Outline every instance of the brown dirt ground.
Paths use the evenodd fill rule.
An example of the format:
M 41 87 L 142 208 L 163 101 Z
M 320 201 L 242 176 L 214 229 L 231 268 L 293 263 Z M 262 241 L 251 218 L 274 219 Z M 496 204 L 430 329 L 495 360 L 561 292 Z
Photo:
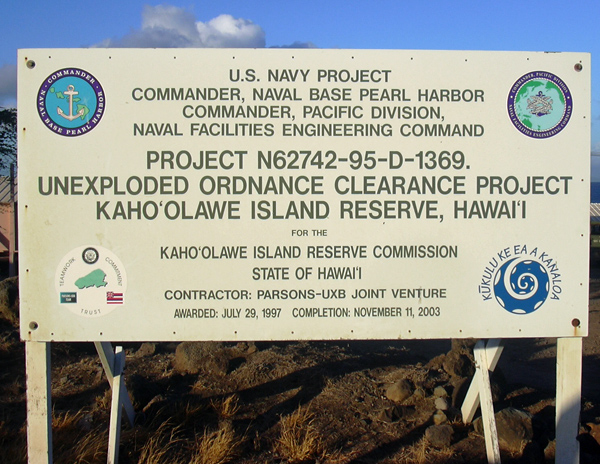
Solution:
M 434 449 L 423 436 L 436 411 L 433 389 L 440 385 L 456 397 L 467 381 L 444 369 L 443 360 L 452 347 L 449 340 L 412 341 L 303 342 L 214 344 L 214 351 L 228 354 L 226 372 L 202 370 L 196 374 L 181 373 L 174 367 L 176 343 L 153 344 L 125 343 L 127 386 L 138 415 L 134 428 L 124 425 L 119 459 L 122 464 L 204 462 L 264 463 L 307 462 L 334 463 L 486 463 L 484 438 L 469 425 L 463 425 L 454 409 L 446 413 L 455 433 L 450 447 Z M 56 343 L 52 345 L 52 381 L 55 463 L 105 463 L 111 391 L 92 343 Z M 494 377 L 497 411 L 509 405 L 533 413 L 544 425 L 543 437 L 537 436 L 538 458 L 519 451 L 502 450 L 503 462 L 554 462 L 552 448 L 554 415 L 556 339 L 521 339 L 508 342 Z M 25 462 L 25 375 L 23 346 L 13 325 L 0 318 L 0 463 L 8 464 Z M 594 426 L 600 424 L 600 268 L 592 268 L 590 283 L 590 336 L 584 339 L 582 425 L 582 462 L 600 462 L 600 445 L 594 440 Z M 305 455 L 284 447 L 284 432 L 291 430 L 285 419 L 300 411 L 306 412 L 295 442 L 306 445 Z M 419 392 L 398 405 L 386 398 L 386 386 L 406 377 Z M 196 460 L 200 442 L 216 444 L 219 431 L 230 431 L 234 439 L 222 445 L 229 451 L 218 457 L 203 448 L 204 460 Z M 546 458 L 538 457 L 545 447 Z

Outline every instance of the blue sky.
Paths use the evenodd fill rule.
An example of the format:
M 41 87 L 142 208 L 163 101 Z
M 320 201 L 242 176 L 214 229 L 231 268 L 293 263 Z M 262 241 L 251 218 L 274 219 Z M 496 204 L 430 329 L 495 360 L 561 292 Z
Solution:
M 0 22 L 0 106 L 15 105 L 16 85 L 16 52 L 18 48 L 60 48 L 102 46 L 270 47 L 277 46 L 312 46 L 322 48 L 545 51 L 592 52 L 592 64 L 600 52 L 600 2 L 596 0 L 547 0 L 543 2 L 468 0 L 335 0 L 274 1 L 270 0 L 176 1 L 161 4 L 135 0 L 72 1 L 4 0 Z M 600 155 L 600 70 L 594 69 L 592 73 L 592 129 L 591 152 Z M 595 175 L 600 181 L 600 156 L 596 156 L 598 169 L 594 166 Z

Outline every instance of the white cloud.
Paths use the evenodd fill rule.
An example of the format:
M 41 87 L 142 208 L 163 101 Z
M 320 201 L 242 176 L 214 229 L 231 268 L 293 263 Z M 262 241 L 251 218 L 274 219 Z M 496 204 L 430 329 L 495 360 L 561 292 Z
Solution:
M 142 24 L 140 29 L 134 30 L 120 38 L 107 39 L 93 46 L 98 47 L 164 48 L 218 48 L 222 47 L 239 48 L 264 48 L 266 43 L 264 30 L 258 25 L 247 19 L 237 18 L 227 14 L 221 15 L 206 22 L 197 21 L 193 13 L 185 9 L 170 5 L 159 5 L 157 6 L 145 6 L 142 12 Z M 0 106 L 16 106 L 17 70 L 14 64 L 0 65 Z M 289 45 L 274 48 L 317 48 L 312 42 L 295 42 Z
M 0 67 L 0 106 L 7 107 L 12 107 L 16 106 L 17 76 L 17 69 L 16 65 L 10 64 L 6 64 Z
M 192 47 L 205 48 L 233 47 L 246 48 L 261 48 L 265 46 L 265 34 L 263 28 L 249 20 L 223 14 L 205 23 L 196 20 L 193 14 L 185 9 L 169 5 L 145 6 L 142 15 L 142 27 L 120 38 L 106 40 L 96 46 L 105 47 L 162 48 L 188 48 Z
M 205 23 L 198 22 L 196 26 L 203 44 L 208 47 L 246 47 L 261 48 L 265 46 L 265 34 L 261 27 L 248 20 L 242 19 L 236 19 L 229 15 L 221 15 Z

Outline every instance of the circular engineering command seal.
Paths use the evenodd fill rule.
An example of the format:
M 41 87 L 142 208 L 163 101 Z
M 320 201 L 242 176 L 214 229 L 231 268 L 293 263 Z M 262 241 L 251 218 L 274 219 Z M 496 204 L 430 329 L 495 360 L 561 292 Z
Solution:
M 105 96 L 102 86 L 95 77 L 86 71 L 76 68 L 65 68 L 55 72 L 46 78 L 40 87 L 37 97 L 37 107 L 38 113 L 44 125 L 52 131 L 62 136 L 72 137 L 82 135 L 90 131 L 96 127 L 103 116 L 105 104 Z
M 558 77 L 551 73 L 543 71 L 536 71 L 524 75 L 517 80 L 510 90 L 508 98 L 508 112 L 513 125 L 522 133 L 533 138 L 546 138 L 554 136 L 565 128 L 572 114 L 573 103 L 571 94 L 566 84 Z
M 72 250 L 63 257 L 56 270 L 55 277 L 55 287 L 59 304 L 67 308 L 76 314 L 85 317 L 97 317 L 106 315 L 115 309 L 125 304 L 125 300 L 127 285 L 127 279 L 124 266 L 117 256 L 109 250 L 99 246 L 83 246 Z

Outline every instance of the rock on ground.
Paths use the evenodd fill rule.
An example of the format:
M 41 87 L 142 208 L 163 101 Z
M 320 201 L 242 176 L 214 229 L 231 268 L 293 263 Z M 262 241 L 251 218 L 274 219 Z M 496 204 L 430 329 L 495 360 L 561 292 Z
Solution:
M 516 452 L 521 452 L 527 444 L 533 440 L 533 416 L 528 412 L 514 408 L 508 407 L 496 413 L 495 416 L 499 442 L 502 446 L 508 450 Z M 483 433 L 483 423 L 480 417 L 473 422 L 474 429 L 480 433 Z
M 414 393 L 414 388 L 411 382 L 407 379 L 402 379 L 386 388 L 386 396 L 388 399 L 397 403 L 401 403 L 408 398 Z
M 428 441 L 434 448 L 441 449 L 449 447 L 451 445 L 454 433 L 453 427 L 447 424 L 443 424 L 441 425 L 434 425 L 427 428 L 425 432 L 425 436 Z
M 213 373 L 226 374 L 228 370 L 229 362 L 229 353 L 220 342 L 183 342 L 178 345 L 175 352 L 174 365 L 175 369 L 179 372 L 189 374 L 197 374 L 202 371 L 209 371 Z

